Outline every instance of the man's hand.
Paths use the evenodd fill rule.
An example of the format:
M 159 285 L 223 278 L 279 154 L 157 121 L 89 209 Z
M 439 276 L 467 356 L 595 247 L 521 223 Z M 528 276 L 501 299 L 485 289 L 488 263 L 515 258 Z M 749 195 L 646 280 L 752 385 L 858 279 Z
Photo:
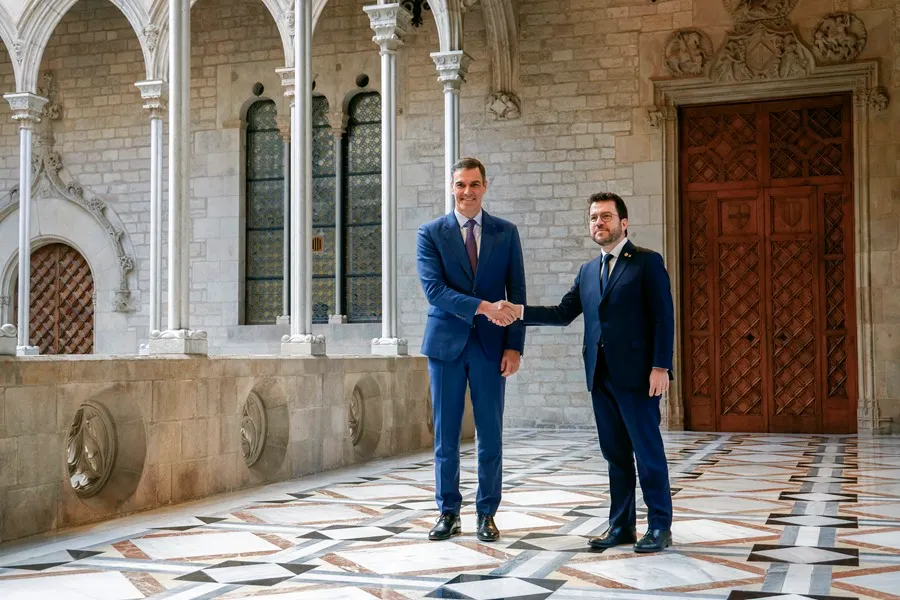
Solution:
M 649 380 L 650 387 L 649 392 L 650 397 L 658 396 L 669 389 L 669 385 L 670 383 L 667 369 L 654 367 L 651 372 Z
M 510 349 L 506 349 L 503 353 L 501 361 L 501 373 L 503 377 L 509 377 L 515 374 L 519 370 L 521 357 L 520 353 L 516 350 Z
M 523 306 L 516 304 L 510 302 L 506 300 L 502 300 L 497 303 L 501 309 L 507 310 L 511 310 L 513 315 L 513 322 L 518 319 L 522 317 Z M 492 320 L 497 326 L 502 324 Z
M 483 314 L 494 324 L 500 326 L 508 326 L 516 320 L 517 316 L 510 304 L 505 301 L 501 301 L 494 303 L 490 303 L 486 301 L 482 301 L 478 309 L 477 314 Z

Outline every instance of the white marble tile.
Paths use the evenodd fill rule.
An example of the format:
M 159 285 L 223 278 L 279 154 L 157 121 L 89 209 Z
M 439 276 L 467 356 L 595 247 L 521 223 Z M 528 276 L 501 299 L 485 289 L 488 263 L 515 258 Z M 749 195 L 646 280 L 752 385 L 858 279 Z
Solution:
M 478 568 L 499 564 L 498 559 L 451 542 L 429 543 L 416 543 L 354 551 L 341 551 L 334 553 L 340 557 L 373 572 L 383 574 L 394 574 L 457 568 L 462 569 Z
M 598 503 L 598 498 L 594 496 L 561 490 L 543 490 L 541 491 L 518 491 L 507 493 L 503 495 L 503 501 L 518 505 L 527 506 L 542 506 L 565 505 Z
M 741 479 L 728 479 L 716 480 L 699 478 L 693 481 L 686 481 L 679 484 L 682 488 L 699 489 L 703 489 L 727 492 L 752 492 L 764 490 L 775 490 L 782 491 L 785 487 L 784 482 L 774 482 L 763 480 Z
M 745 454 L 730 454 L 722 456 L 724 460 L 746 463 L 761 463 L 786 464 L 795 465 L 802 459 L 796 456 L 780 454 L 762 453 L 747 453 Z
M 174 558 L 236 554 L 256 552 L 279 552 L 279 547 L 251 533 L 243 532 L 216 532 L 199 534 L 145 538 L 140 538 L 132 540 L 135 545 L 153 559 L 170 559 Z
M 730 466 L 726 465 L 717 465 L 709 467 L 699 478 L 726 475 L 730 476 L 747 477 L 759 476 L 763 477 L 782 476 L 790 476 L 797 471 L 787 468 L 780 468 L 776 466 L 764 465 L 743 464 Z
M 642 557 L 602 561 L 572 565 L 572 568 L 642 590 L 651 590 L 729 581 L 749 578 L 755 576 L 750 572 L 715 563 L 671 552 Z
M 325 588 L 320 588 L 304 591 L 290 591 L 266 590 L 265 595 L 260 596 L 259 600 L 374 600 L 378 597 L 358 588 L 346 586 L 341 587 Z
M 583 473 L 585 474 L 561 475 L 550 475 L 528 478 L 536 482 L 543 483 L 549 485 L 557 485 L 565 487 L 598 486 L 608 486 L 609 480 L 607 476 L 599 474 Z
M 722 513 L 732 513 L 739 514 L 753 511 L 776 510 L 785 506 L 777 503 L 736 497 L 722 496 L 709 496 L 694 498 L 680 498 L 676 495 L 674 504 L 678 507 L 688 508 L 695 512 Z
M 673 540 L 675 544 L 687 544 L 717 542 L 728 540 L 742 540 L 773 536 L 770 532 L 707 519 L 694 519 L 692 520 L 677 520 L 673 522 L 672 527 Z
M 811 564 L 841 560 L 851 558 L 846 554 L 839 553 L 827 549 L 804 546 L 798 546 L 754 552 L 758 555 L 786 562 L 805 564 Z
M 856 541 L 881 547 L 892 548 L 896 550 L 900 550 L 900 531 L 894 530 L 875 533 L 864 533 L 846 536 L 841 536 L 844 541 Z
M 528 529 L 555 527 L 559 527 L 560 523 L 522 512 L 507 511 L 501 509 L 495 515 L 495 522 L 498 528 L 501 532 Z M 475 513 L 466 511 L 461 513 L 462 523 L 463 532 L 472 532 L 476 530 L 477 520 Z
M 450 590 L 465 597 L 475 600 L 500 600 L 523 596 L 548 593 L 546 589 L 528 582 L 513 578 L 499 578 L 489 580 L 465 582 L 445 585 L 444 589 Z
M 877 591 L 887 595 L 886 597 L 896 597 L 898 589 L 900 589 L 900 571 L 890 572 L 850 577 L 840 579 L 840 582 Z M 849 595 L 843 590 L 839 591 L 835 588 L 835 592 L 844 595 Z
M 890 504 L 886 503 L 884 504 L 862 505 L 847 505 L 849 511 L 856 513 L 863 513 L 887 519 L 900 519 L 900 503 Z
M 4 600 L 132 600 L 144 599 L 144 595 L 120 572 L 103 572 L 66 575 L 58 575 L 50 577 L 30 578 L 11 580 L 0 579 L 0 593 Z
M 784 453 L 789 454 L 800 455 L 804 452 L 809 450 L 808 444 L 803 443 L 796 445 L 773 443 L 762 443 L 760 444 L 740 445 L 737 449 L 742 452 Z
M 390 500 L 394 499 L 424 497 L 433 496 L 433 492 L 430 492 L 421 488 L 403 484 L 393 485 L 366 485 L 362 484 L 354 486 L 343 486 L 332 488 L 334 492 L 351 499 L 359 500 L 382 499 Z
M 321 523 L 347 521 L 356 521 L 371 518 L 369 514 L 341 504 L 333 504 L 324 503 L 313 505 L 290 505 L 281 507 L 275 506 L 271 508 L 257 508 L 245 511 L 267 523 L 288 525 L 295 524 Z
M 262 580 L 282 578 L 290 578 L 295 577 L 293 573 L 276 564 L 270 563 L 269 564 L 262 563 L 258 564 L 207 569 L 205 572 L 219 583 L 238 583 L 256 580 Z

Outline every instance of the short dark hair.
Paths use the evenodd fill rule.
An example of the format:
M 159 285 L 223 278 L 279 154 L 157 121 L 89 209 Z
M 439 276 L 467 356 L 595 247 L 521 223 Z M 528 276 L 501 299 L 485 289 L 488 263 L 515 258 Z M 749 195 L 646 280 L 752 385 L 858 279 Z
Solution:
M 482 182 L 486 182 L 486 172 L 485 167 L 481 161 L 473 157 L 464 157 L 459 159 L 453 164 L 451 174 L 452 176 L 461 170 L 474 169 L 476 168 L 480 171 Z
M 599 192 L 591 195 L 589 202 L 589 209 L 595 202 L 611 201 L 615 203 L 616 211 L 620 219 L 628 219 L 628 212 L 627 207 L 623 199 L 615 193 L 609 192 Z

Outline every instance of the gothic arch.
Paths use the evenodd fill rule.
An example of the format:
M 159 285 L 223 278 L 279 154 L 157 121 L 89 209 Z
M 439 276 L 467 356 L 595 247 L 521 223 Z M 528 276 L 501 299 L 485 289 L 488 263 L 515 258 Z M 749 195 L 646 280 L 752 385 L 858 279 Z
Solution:
M 153 0 L 149 13 L 151 17 L 150 21 L 156 33 L 158 42 L 155 46 L 153 54 L 148 64 L 148 79 L 168 79 L 168 0 Z M 289 14 L 292 10 L 292 2 L 288 2 L 288 8 L 283 8 L 279 0 L 256 0 L 263 4 L 276 25 L 281 39 L 285 61 L 285 65 L 289 67 L 293 65 L 293 32 Z M 199 0 L 191 0 L 191 8 L 196 4 Z
M 14 75 L 17 86 L 20 79 L 20 64 L 17 59 L 16 48 L 20 47 L 15 32 L 15 24 L 13 19 L 4 6 L 0 3 L 0 39 L 5 47 L 13 67 Z M 4 90 L 5 93 L 12 90 Z
M 518 72 L 518 46 L 517 16 L 513 0 L 481 0 L 481 7 L 485 25 L 488 44 L 491 54 L 492 86 L 492 92 L 513 92 L 517 82 Z
M 36 92 L 41 61 L 48 42 L 58 24 L 71 8 L 79 0 L 32 0 L 23 13 L 20 20 L 20 41 L 16 48 L 21 48 L 21 53 L 17 50 L 15 55 L 21 62 L 17 76 L 18 92 Z M 141 0 L 107 0 L 125 15 L 141 45 L 145 66 L 149 65 L 151 56 L 144 32 L 149 18 Z

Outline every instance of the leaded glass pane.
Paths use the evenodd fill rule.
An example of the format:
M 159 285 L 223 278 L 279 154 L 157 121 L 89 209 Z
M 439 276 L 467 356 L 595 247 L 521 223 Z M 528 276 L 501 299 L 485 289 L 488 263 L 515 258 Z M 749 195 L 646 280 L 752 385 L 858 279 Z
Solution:
M 328 118 L 329 103 L 326 97 L 318 95 L 314 95 L 312 101 L 313 105 L 312 118 L 312 123 L 313 127 L 319 127 L 330 126 Z
M 334 276 L 324 278 L 318 278 L 314 277 L 312 282 L 313 288 L 312 292 L 313 310 L 313 320 L 316 322 L 327 322 L 329 314 L 333 314 L 334 286 Z
M 323 239 L 323 251 L 313 254 L 313 276 L 334 276 L 335 268 L 335 228 L 333 226 L 326 228 L 320 228 L 314 232 L 317 235 L 321 235 Z
M 347 313 L 350 321 L 379 321 L 381 316 L 381 101 L 377 92 L 357 95 L 350 103 L 346 148 L 345 220 L 346 224 L 344 260 L 346 276 L 345 286 Z
M 258 279 L 264 278 L 281 279 L 283 275 L 283 229 L 274 229 L 272 230 L 248 230 L 246 239 L 247 257 L 247 278 Z
M 247 304 L 245 320 L 246 324 L 266 324 L 273 323 L 282 310 L 283 280 L 248 280 L 246 284 L 247 298 L 253 298 L 253 302 Z
M 349 175 L 347 184 L 349 200 L 347 214 L 347 222 L 351 225 L 360 225 L 381 223 L 381 174 L 372 175 Z
M 283 228 L 284 206 L 284 179 L 260 180 L 253 180 L 247 179 L 247 225 L 249 229 L 266 228 Z
M 245 324 L 273 323 L 283 310 L 283 245 L 284 143 L 278 131 L 275 119 L 277 109 L 273 101 L 259 101 L 250 107 L 247 117 L 246 156 L 246 202 L 247 228 L 245 233 L 246 249 L 245 263 L 246 273 Z
M 313 178 L 313 228 L 321 226 L 334 226 L 335 216 L 335 179 L 333 175 L 329 177 Z

